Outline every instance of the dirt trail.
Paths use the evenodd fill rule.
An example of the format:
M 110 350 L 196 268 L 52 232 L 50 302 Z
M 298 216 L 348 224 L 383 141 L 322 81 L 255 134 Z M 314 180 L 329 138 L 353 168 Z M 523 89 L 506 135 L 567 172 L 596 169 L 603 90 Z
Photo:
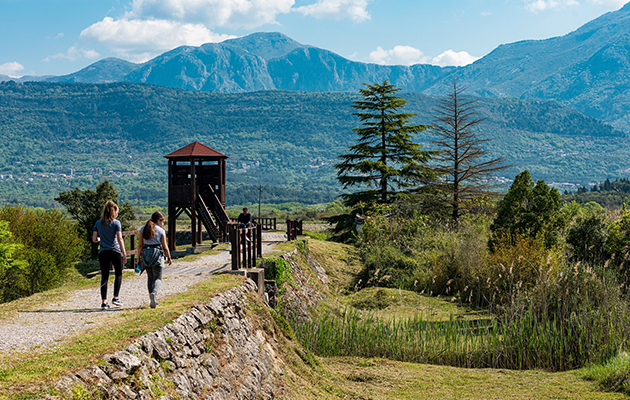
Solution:
M 119 316 L 123 310 L 133 308 L 148 307 L 148 296 L 146 274 L 123 278 L 120 297 L 124 304 L 122 308 L 114 307 L 106 311 L 100 311 L 100 292 L 96 288 L 78 290 L 62 301 L 45 304 L 40 309 L 19 310 L 16 316 L 9 321 L 0 324 L 0 352 L 41 349 L 54 345 L 56 341 L 85 329 L 103 324 Z M 196 283 L 210 278 L 211 275 L 230 267 L 230 251 L 224 250 L 218 254 L 203 255 L 192 261 L 174 260 L 172 265 L 164 267 L 163 282 L 157 298 L 187 290 Z M 278 233 L 263 233 L 263 254 L 274 250 L 274 243 L 286 241 L 286 236 Z M 110 281 L 108 297 L 111 298 L 112 286 Z M 98 276 L 92 279 L 101 279 Z

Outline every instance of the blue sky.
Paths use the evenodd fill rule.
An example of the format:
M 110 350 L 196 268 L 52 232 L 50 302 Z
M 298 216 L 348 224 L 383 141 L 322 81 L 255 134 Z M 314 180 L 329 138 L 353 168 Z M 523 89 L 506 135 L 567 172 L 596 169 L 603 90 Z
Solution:
M 260 31 L 279 31 L 302 43 L 324 48 L 356 61 L 389 64 L 404 64 L 427 63 L 439 65 L 463 65 L 485 55 L 501 44 L 530 39 L 542 39 L 566 34 L 607 12 L 620 9 L 628 0 L 0 0 L 0 74 L 15 76 L 32 75 L 60 75 L 74 72 L 102 58 L 117 57 L 135 62 L 142 62 L 180 45 L 199 45 Z

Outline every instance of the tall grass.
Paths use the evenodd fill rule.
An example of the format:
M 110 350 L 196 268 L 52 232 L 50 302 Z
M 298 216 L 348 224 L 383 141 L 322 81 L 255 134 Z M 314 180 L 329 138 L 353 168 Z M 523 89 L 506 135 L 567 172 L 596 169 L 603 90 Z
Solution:
M 623 312 L 612 310 L 580 314 L 574 313 L 567 319 L 550 319 L 541 321 L 532 309 L 518 316 L 505 314 L 492 320 L 469 321 L 451 317 L 449 321 L 437 322 L 428 320 L 419 315 L 411 319 L 400 321 L 383 319 L 351 309 L 338 313 L 329 313 L 310 321 L 290 321 L 296 336 L 306 348 L 321 356 L 342 356 L 381 357 L 399 361 L 437 364 L 473 368 L 542 369 L 556 371 L 574 369 L 592 363 L 607 360 L 627 345 L 629 316 L 626 308 Z

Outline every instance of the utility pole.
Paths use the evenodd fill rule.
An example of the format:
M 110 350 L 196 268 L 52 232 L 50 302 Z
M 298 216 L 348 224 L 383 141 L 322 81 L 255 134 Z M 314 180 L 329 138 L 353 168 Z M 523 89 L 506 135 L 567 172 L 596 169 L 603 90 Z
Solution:
M 262 185 L 260 185 L 258 189 L 259 189 L 259 194 L 258 211 L 258 219 L 260 222 L 261 214 L 261 199 L 262 189 Z

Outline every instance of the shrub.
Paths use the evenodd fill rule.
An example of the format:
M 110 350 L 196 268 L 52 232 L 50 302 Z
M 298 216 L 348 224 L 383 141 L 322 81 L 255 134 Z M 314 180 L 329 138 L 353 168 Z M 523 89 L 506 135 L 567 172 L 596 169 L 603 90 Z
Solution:
M 480 306 L 495 306 L 509 304 L 519 292 L 529 290 L 541 281 L 542 276 L 552 279 L 557 276 L 558 270 L 564 261 L 561 253 L 555 249 L 545 249 L 542 240 L 507 234 L 499 237 L 495 236 L 494 243 L 494 252 L 489 254 L 484 264 L 479 264 L 472 270 L 470 283 L 465 294 L 469 300 L 476 302 Z
M 464 290 L 471 280 L 471 272 L 485 261 L 488 232 L 488 219 L 480 216 L 468 215 L 461 218 L 458 229 L 453 229 L 450 225 L 432 221 L 422 216 L 408 218 L 396 217 L 391 215 L 369 216 L 362 230 L 358 246 L 360 255 L 365 267 L 360 275 L 361 286 L 382 286 L 408 289 L 435 295 L 456 295 Z
M 584 378 L 596 381 L 604 390 L 614 392 L 621 392 L 630 395 L 630 356 L 626 351 L 614 357 L 604 364 L 595 364 L 588 367 L 584 370 L 583 374 Z
M 589 212 L 584 215 L 577 217 L 575 224 L 570 227 L 567 232 L 566 242 L 571 245 L 572 253 L 572 259 L 575 261 L 582 261 L 593 265 L 604 262 L 609 259 L 611 255 L 607 247 L 608 237 L 608 227 L 606 222 L 605 215 L 600 212 Z
M 84 244 L 81 240 L 75 226 L 56 210 L 34 210 L 19 206 L 5 206 L 0 211 L 0 220 L 8 221 L 8 228 L 11 232 L 15 241 L 22 245 L 16 255 L 27 265 L 19 271 L 15 269 L 5 274 L 5 281 L 2 288 L 3 292 L 2 300 L 7 301 L 55 287 L 62 283 L 84 250 Z

